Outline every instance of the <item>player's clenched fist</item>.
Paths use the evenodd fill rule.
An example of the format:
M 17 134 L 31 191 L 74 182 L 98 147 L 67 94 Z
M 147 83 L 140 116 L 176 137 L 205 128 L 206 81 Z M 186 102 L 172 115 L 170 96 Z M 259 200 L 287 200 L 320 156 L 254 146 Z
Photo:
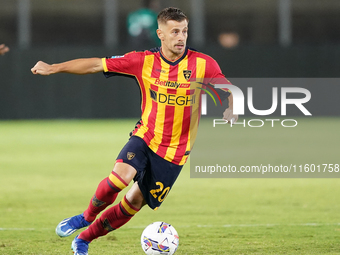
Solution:
M 53 73 L 52 66 L 53 65 L 50 65 L 42 61 L 37 62 L 36 64 L 31 70 L 33 74 L 48 75 L 52 74 Z

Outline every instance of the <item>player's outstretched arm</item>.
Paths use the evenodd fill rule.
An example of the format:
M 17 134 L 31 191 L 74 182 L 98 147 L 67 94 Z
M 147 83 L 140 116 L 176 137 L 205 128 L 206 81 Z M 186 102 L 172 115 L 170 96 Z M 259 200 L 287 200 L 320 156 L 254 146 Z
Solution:
M 51 65 L 46 63 L 42 61 L 38 61 L 34 67 L 31 70 L 33 74 L 48 75 L 58 73 L 84 74 L 88 74 L 95 73 L 103 71 L 102 60 L 101 58 L 86 58 L 82 59 L 77 59 L 61 63 Z
M 228 98 L 229 102 L 229 107 L 224 111 L 223 115 L 223 119 L 227 120 L 229 123 L 233 123 L 237 122 L 238 118 L 238 115 L 234 115 L 233 112 L 233 96 L 231 93 Z

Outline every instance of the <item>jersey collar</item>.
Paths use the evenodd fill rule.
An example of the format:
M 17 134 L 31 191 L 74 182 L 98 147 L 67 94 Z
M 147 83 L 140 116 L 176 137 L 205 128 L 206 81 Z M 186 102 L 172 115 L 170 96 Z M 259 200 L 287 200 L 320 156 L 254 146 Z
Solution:
M 182 56 L 177 59 L 174 61 L 172 61 L 166 58 L 162 53 L 161 47 L 160 50 L 160 52 L 159 50 L 161 58 L 168 64 L 174 66 L 176 65 L 183 60 L 186 56 L 188 51 L 188 47 L 186 46 L 185 50 L 182 55 Z

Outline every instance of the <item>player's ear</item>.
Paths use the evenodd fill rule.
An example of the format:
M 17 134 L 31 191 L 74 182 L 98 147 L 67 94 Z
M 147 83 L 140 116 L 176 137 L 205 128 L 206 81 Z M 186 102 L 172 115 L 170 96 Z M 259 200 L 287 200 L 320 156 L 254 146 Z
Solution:
M 164 35 L 161 29 L 158 29 L 156 30 L 158 38 L 162 41 L 164 40 Z

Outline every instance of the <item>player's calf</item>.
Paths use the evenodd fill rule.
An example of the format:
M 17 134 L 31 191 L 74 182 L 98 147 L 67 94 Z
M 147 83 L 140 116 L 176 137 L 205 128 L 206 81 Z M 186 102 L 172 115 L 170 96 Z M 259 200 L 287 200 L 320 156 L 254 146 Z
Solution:
M 86 220 L 91 222 L 95 220 L 96 216 L 108 206 L 112 204 L 115 200 L 121 190 L 128 186 L 128 185 L 117 173 L 113 172 L 106 178 L 100 182 L 96 191 L 90 202 L 90 203 L 87 209 L 84 213 L 84 216 Z
M 82 232 L 79 236 L 80 239 L 90 242 L 95 239 L 108 233 L 119 228 L 128 222 L 140 209 L 134 207 L 126 198 L 126 196 L 124 196 L 120 203 L 108 209 L 87 229 Z

